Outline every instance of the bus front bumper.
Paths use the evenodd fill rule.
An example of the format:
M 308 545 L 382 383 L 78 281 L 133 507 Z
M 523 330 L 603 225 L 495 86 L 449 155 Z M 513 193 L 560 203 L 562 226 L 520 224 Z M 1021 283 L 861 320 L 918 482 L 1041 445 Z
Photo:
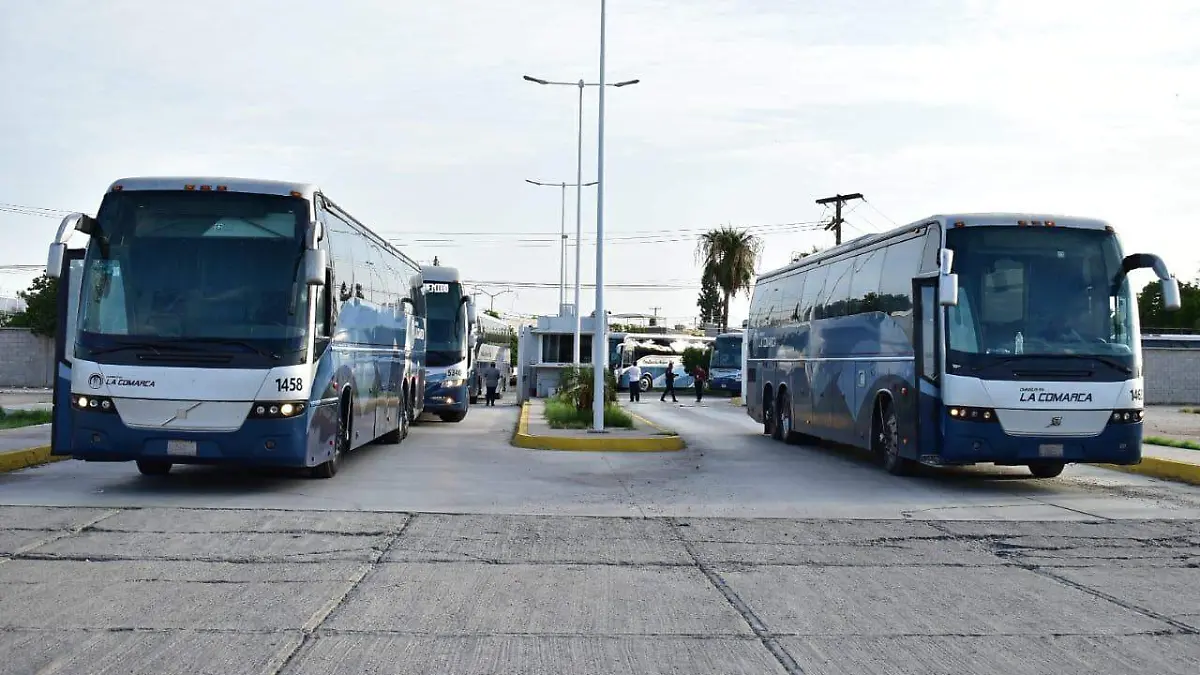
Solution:
M 466 412 L 469 407 L 469 399 L 468 388 L 466 384 L 456 387 L 447 388 L 442 386 L 440 382 L 428 382 L 425 387 L 424 404 L 424 412 L 434 414 L 449 412 Z
M 287 419 L 247 419 L 238 430 L 217 432 L 135 428 L 126 426 L 118 415 L 83 411 L 72 411 L 72 429 L 69 452 L 56 453 L 87 461 L 110 462 L 141 460 L 163 461 L 177 464 L 242 465 L 288 467 L 309 467 L 320 463 L 325 458 L 315 458 L 310 461 L 308 452 L 310 415 L 322 413 L 323 408 L 315 408 L 306 413 Z M 330 443 L 334 433 L 335 413 L 331 407 L 329 411 Z
M 936 463 L 951 465 L 982 463 L 993 463 L 999 465 L 1024 465 L 1048 462 L 1085 463 L 1103 463 L 1121 465 L 1138 464 L 1141 460 L 1143 423 L 1109 423 L 1099 435 L 1088 437 L 1037 436 L 1017 436 L 1006 433 L 999 423 L 970 422 L 945 418 L 943 422 L 945 432 Z

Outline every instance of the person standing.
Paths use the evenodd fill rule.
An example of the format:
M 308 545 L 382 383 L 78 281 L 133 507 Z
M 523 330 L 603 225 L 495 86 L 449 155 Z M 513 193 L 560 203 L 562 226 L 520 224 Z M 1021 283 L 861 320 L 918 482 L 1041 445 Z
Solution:
M 626 370 L 627 378 L 628 376 L 630 402 L 640 402 L 641 381 L 642 373 L 640 366 L 635 363 Z
M 696 393 L 696 401 L 699 403 L 702 399 L 703 391 L 708 375 L 706 370 L 702 366 L 697 365 L 694 370 L 693 374 Z
M 497 389 L 499 385 L 500 376 L 500 372 L 495 363 L 493 362 L 488 364 L 484 372 L 484 382 L 486 389 L 486 405 L 494 407 L 494 403 L 497 398 Z
M 673 402 L 678 402 L 675 393 L 674 384 L 676 375 L 674 371 L 674 362 L 669 362 L 665 375 L 665 388 L 661 397 L 660 400 L 665 402 L 666 394 L 670 394 Z

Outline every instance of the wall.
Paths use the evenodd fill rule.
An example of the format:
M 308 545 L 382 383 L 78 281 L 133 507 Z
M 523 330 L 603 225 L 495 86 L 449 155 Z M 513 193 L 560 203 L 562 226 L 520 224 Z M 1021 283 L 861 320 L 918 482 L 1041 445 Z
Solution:
M 1190 349 L 1159 349 L 1143 348 L 1143 356 L 1145 383 L 1145 403 L 1149 405 L 1166 404 L 1200 404 L 1200 350 Z
M 37 387 L 48 388 L 53 386 L 53 340 L 33 335 L 28 329 L 14 328 L 0 328 L 0 386 L 11 387 Z

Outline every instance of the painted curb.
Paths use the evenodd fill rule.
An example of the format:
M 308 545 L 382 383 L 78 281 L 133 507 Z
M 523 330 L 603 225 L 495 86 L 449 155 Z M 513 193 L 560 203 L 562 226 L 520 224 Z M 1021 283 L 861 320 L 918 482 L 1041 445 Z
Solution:
M 1200 485 L 1200 464 L 1194 464 L 1167 459 L 1148 457 L 1143 457 L 1140 464 L 1132 465 L 1102 465 L 1107 468 L 1151 477 L 1196 485 Z
M 39 446 L 20 450 L 0 451 L 0 473 L 15 471 L 21 469 L 48 463 L 70 459 L 70 457 L 62 456 L 50 456 L 50 446 Z
M 739 397 L 732 397 L 730 400 L 731 405 L 734 406 L 741 407 L 745 405 L 744 401 L 743 401 L 742 397 L 738 396 Z
M 668 452 L 683 450 L 685 445 L 681 437 L 675 434 L 643 438 L 574 437 L 535 435 L 528 433 L 528 425 L 531 405 L 527 402 L 523 404 L 517 429 L 512 440 L 512 445 L 529 449 L 571 451 L 610 452 Z M 629 413 L 641 422 L 656 429 L 664 431 L 661 427 L 637 415 Z

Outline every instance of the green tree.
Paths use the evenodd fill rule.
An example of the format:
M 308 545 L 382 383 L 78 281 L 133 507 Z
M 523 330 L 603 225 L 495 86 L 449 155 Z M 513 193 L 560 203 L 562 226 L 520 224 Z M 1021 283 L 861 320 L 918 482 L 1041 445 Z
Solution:
M 702 324 L 715 324 L 721 320 L 722 303 L 719 291 L 714 277 L 710 275 L 705 275 L 702 281 L 701 289 L 697 304 L 700 310 L 700 320 Z
M 711 278 L 722 293 L 720 324 L 723 330 L 728 330 L 730 299 L 742 291 L 750 292 L 758 257 L 762 247 L 762 240 L 746 231 L 728 225 L 705 232 L 697 243 L 696 256 L 703 269 L 702 279 Z
M 688 374 L 692 374 L 696 366 L 707 367 L 710 361 L 711 353 L 711 349 L 695 347 L 687 347 L 681 356 L 681 362 L 684 372 Z
M 33 280 L 28 290 L 17 293 L 26 303 L 26 309 L 11 315 L 7 323 L 9 327 L 29 328 L 34 334 L 50 337 L 55 337 L 58 321 L 58 280 L 44 274 Z
M 501 315 L 500 315 L 499 311 L 491 309 L 484 310 L 484 314 L 497 319 L 501 319 Z
M 1139 319 L 1144 332 L 1151 332 L 1155 329 L 1174 329 L 1195 330 L 1200 329 L 1200 282 L 1180 282 L 1181 309 L 1174 311 L 1168 311 L 1164 309 L 1160 282 L 1149 283 L 1137 296 Z

